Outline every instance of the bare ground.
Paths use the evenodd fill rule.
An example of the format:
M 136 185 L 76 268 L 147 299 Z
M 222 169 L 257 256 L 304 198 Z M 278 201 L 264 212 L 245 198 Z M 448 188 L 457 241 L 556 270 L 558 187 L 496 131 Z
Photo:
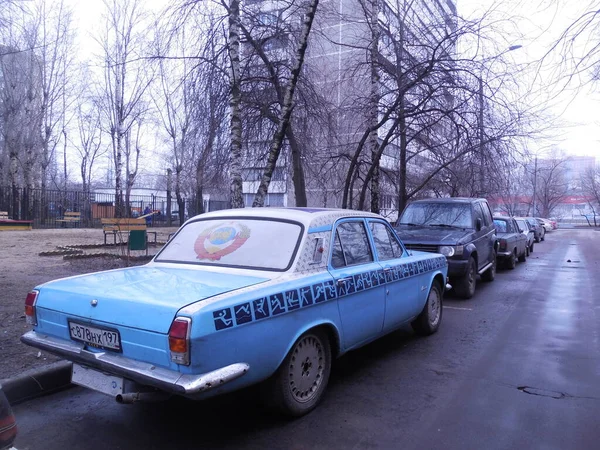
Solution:
M 65 260 L 62 255 L 52 256 L 39 256 L 40 252 L 48 252 L 57 250 L 57 246 L 103 244 L 103 233 L 101 229 L 42 229 L 29 231 L 0 231 L 0 380 L 14 376 L 26 370 L 43 366 L 57 360 L 54 356 L 22 344 L 18 338 L 31 328 L 25 323 L 24 308 L 24 301 L 27 294 L 36 285 L 59 278 L 80 274 L 144 263 L 99 256 L 82 259 Z M 122 248 L 105 247 L 85 250 L 85 253 L 106 253 L 121 254 L 127 251 Z M 169 233 L 177 228 L 154 228 L 158 233 L 158 241 L 166 241 Z M 151 247 L 148 254 L 154 254 L 160 247 Z M 138 251 L 131 254 L 136 256 L 146 254 Z

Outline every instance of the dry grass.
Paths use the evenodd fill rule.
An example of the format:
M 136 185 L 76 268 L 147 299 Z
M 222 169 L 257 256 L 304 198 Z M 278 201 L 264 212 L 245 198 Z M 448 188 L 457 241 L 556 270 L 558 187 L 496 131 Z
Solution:
M 26 325 L 24 315 L 24 299 L 29 290 L 42 283 L 63 277 L 127 266 L 127 262 L 119 259 L 100 257 L 65 261 L 62 256 L 38 256 L 42 252 L 54 251 L 57 247 L 82 244 L 103 244 L 103 233 L 101 229 L 42 229 L 29 231 L 0 231 L 0 379 L 8 378 L 29 369 L 45 365 L 56 360 L 53 356 L 44 353 L 20 343 L 19 337 L 31 328 Z M 154 228 L 158 233 L 158 241 L 166 241 L 169 233 L 177 228 Z M 123 252 L 122 248 L 88 250 L 93 253 L 99 251 L 117 253 Z M 150 254 L 155 253 L 157 249 L 150 246 Z M 143 252 L 133 252 L 137 255 L 143 255 Z

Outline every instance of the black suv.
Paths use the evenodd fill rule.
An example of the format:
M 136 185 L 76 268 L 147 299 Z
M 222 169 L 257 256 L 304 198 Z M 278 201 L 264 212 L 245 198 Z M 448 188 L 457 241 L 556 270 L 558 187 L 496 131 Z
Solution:
M 484 281 L 494 281 L 496 270 L 497 237 L 490 209 L 486 199 L 469 198 L 439 198 L 414 201 L 407 206 L 399 220 L 396 229 L 405 246 L 410 250 L 442 253 L 448 260 L 448 274 L 452 287 L 457 295 L 464 298 L 470 298 L 474 295 L 476 283 L 476 275 L 480 273 Z

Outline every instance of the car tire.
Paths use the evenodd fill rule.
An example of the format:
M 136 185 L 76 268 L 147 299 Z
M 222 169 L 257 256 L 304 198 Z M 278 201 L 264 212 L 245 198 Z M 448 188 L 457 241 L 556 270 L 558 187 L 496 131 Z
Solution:
M 410 324 L 416 334 L 423 336 L 429 336 L 437 331 L 441 322 L 443 310 L 443 291 L 438 282 L 434 281 L 430 289 L 427 301 L 419 316 Z
M 453 288 L 456 294 L 460 297 L 466 299 L 472 298 L 475 292 L 476 280 L 477 273 L 476 272 L 476 264 L 475 259 L 471 257 L 468 264 L 467 273 L 461 277 L 455 278 L 453 283 Z
M 322 398 L 327 386 L 331 370 L 331 347 L 328 336 L 323 330 L 314 329 L 308 331 L 298 338 L 275 374 L 268 383 L 269 406 L 284 414 L 295 417 L 303 416 L 313 410 Z
M 540 241 L 540 236 L 539 234 L 535 236 L 534 239 L 535 243 L 539 243 Z
M 494 281 L 496 275 L 497 265 L 497 259 L 496 252 L 492 250 L 492 267 L 491 267 L 482 274 L 481 277 L 483 281 L 490 282 Z
M 526 251 L 525 251 L 518 257 L 518 261 L 522 263 L 522 262 L 526 262 Z
M 533 253 L 534 249 L 534 244 L 533 241 L 529 247 L 529 253 Z
M 512 252 L 510 257 L 507 260 L 507 267 L 509 270 L 513 270 L 516 266 L 516 257 L 515 252 Z
M 528 258 L 530 255 L 530 251 L 529 246 L 526 246 L 526 250 L 525 254 Z
M 545 235 L 546 233 L 544 229 L 541 234 L 541 241 L 544 241 L 545 239 Z

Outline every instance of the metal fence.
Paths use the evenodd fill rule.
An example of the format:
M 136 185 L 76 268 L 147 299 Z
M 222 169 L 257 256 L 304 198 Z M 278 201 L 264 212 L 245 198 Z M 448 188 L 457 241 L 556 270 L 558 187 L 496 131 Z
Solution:
M 0 211 L 8 213 L 9 218 L 16 220 L 32 220 L 35 228 L 52 228 L 64 226 L 79 226 L 92 227 L 101 226 L 101 218 L 115 218 L 115 194 L 92 192 L 88 193 L 74 190 L 63 190 L 15 188 L 0 186 Z M 140 217 L 148 208 L 157 213 L 147 222 L 151 226 L 180 225 L 179 207 L 175 198 L 171 198 L 170 211 L 168 207 L 167 197 L 156 196 L 157 195 L 131 195 L 125 209 L 123 216 L 128 217 Z M 204 200 L 202 205 L 205 212 L 226 209 L 230 207 L 229 201 Z M 201 212 L 194 199 L 184 199 L 184 220 Z M 60 221 L 64 218 L 66 212 L 80 212 L 80 221 L 71 223 Z

